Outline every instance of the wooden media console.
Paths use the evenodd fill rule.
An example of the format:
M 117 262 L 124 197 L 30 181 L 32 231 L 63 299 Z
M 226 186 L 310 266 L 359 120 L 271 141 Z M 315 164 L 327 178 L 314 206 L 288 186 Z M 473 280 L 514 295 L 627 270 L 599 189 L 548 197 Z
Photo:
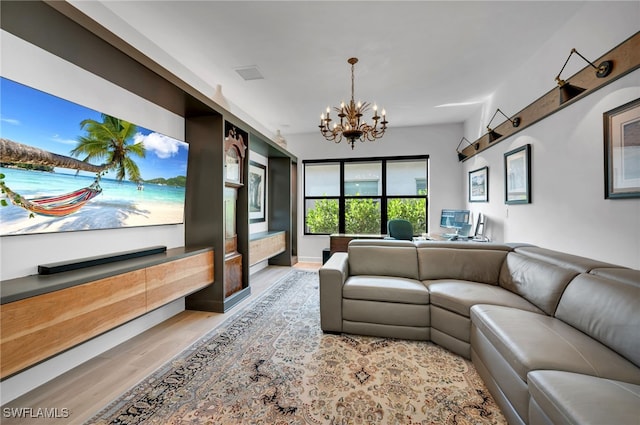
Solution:
M 0 377 L 4 378 L 36 364 L 175 300 L 212 284 L 214 279 L 213 252 L 211 248 L 194 249 L 174 248 L 163 253 L 49 275 L 33 275 L 0 282 L 2 290 L 2 303 L 0 313 Z

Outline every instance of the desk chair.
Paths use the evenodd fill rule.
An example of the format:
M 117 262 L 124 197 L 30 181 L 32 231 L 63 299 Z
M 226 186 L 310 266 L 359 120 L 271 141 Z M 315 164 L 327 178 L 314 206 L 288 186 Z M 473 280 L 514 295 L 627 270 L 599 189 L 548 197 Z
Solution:
M 388 239 L 410 240 L 409 241 L 413 240 L 413 227 L 411 222 L 407 220 L 403 219 L 393 219 L 388 221 L 387 227 Z

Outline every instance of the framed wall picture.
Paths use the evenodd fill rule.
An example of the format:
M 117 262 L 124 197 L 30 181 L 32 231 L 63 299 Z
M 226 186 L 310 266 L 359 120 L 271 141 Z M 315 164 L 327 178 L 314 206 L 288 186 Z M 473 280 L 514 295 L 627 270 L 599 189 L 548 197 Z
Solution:
M 530 154 L 531 148 L 528 144 L 510 151 L 504 154 L 505 204 L 522 204 L 531 203 L 531 159 Z
M 249 180 L 249 217 L 251 223 L 261 222 L 265 221 L 266 189 L 266 166 L 253 161 L 250 161 L 248 178 Z
M 640 98 L 603 113 L 605 174 L 605 199 L 640 197 Z
M 488 167 L 485 166 L 479 169 L 469 172 L 469 202 L 488 202 Z

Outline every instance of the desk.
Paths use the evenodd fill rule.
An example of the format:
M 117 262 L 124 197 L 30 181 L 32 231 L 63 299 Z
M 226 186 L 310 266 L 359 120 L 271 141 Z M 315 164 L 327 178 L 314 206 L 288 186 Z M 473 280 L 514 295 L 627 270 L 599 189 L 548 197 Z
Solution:
M 432 240 L 435 241 L 449 241 L 452 239 L 442 234 L 431 234 L 426 237 L 414 237 L 414 241 Z M 477 239 L 473 237 L 460 237 L 453 240 L 456 241 L 465 242 L 469 241 L 476 242 L 489 242 L 489 239 L 484 237 Z
M 384 234 L 330 234 L 330 253 L 331 255 L 336 252 L 347 252 L 348 244 L 351 240 L 356 239 L 383 239 L 387 236 Z

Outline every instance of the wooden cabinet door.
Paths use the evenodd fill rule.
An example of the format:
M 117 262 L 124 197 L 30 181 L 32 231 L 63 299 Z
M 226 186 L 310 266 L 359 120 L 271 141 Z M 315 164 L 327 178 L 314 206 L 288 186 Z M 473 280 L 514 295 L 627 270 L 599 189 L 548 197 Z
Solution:
M 213 252 L 209 251 L 201 254 L 195 255 L 170 262 L 146 268 L 147 290 L 147 312 L 209 285 L 213 282 Z
M 1 360 L 0 373 L 3 378 L 72 347 L 113 328 L 145 313 L 146 309 L 145 280 L 145 271 L 142 269 L 49 293 L 1 305 L 0 318 L 0 344 Z

